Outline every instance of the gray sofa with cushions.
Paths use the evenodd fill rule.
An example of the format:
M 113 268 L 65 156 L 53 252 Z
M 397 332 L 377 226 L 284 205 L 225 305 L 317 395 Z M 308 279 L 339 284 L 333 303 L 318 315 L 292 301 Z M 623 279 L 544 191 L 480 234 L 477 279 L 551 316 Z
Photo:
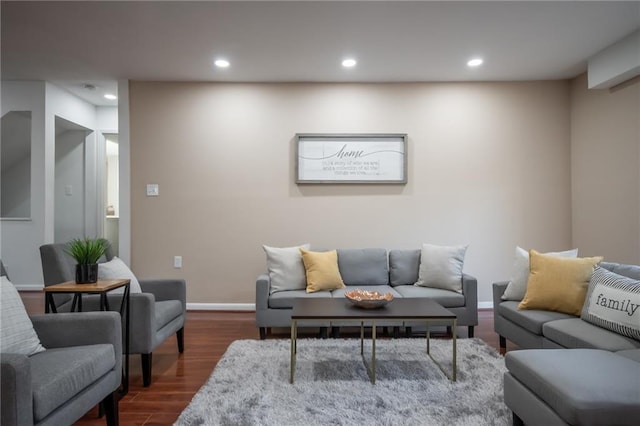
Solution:
M 498 282 L 493 284 L 494 324 L 494 330 L 500 337 L 500 347 L 502 352 L 506 352 L 506 340 L 508 339 L 523 349 L 530 349 L 587 348 L 617 351 L 640 348 L 640 341 L 624 336 L 582 320 L 580 317 L 557 312 L 537 310 L 518 310 L 518 301 L 505 301 L 501 298 L 509 282 Z M 640 266 L 606 262 L 601 262 L 599 266 L 620 275 L 640 280 Z
M 518 301 L 505 301 L 501 298 L 508 283 L 501 282 L 493 284 L 494 309 L 494 329 L 499 334 L 501 350 L 506 352 L 506 338 L 525 350 L 511 351 L 504 357 L 508 371 L 504 376 L 504 397 L 506 405 L 513 411 L 513 425 L 637 425 L 640 417 L 640 341 L 598 326 L 571 315 L 541 310 L 517 310 Z M 599 266 L 624 277 L 640 280 L 640 266 L 601 262 Z
M 293 302 L 295 298 L 344 298 L 345 292 L 355 289 L 392 293 L 395 298 L 432 298 L 457 316 L 457 325 L 467 326 L 469 336 L 473 338 L 474 328 L 478 323 L 477 306 L 477 279 L 464 273 L 462 277 L 462 293 L 444 289 L 413 286 L 418 279 L 421 250 L 389 250 L 378 248 L 365 249 L 337 249 L 338 267 L 346 288 L 330 291 L 308 293 L 304 290 L 288 290 L 271 293 L 269 274 L 258 275 L 256 282 L 256 321 L 262 339 L 266 338 L 267 329 L 273 327 L 290 327 Z M 337 327 L 347 325 L 343 322 L 334 323 L 326 322 L 313 323 L 305 322 L 306 326 L 323 327 Z M 403 326 L 410 330 L 412 326 L 425 327 L 421 324 L 391 322 L 387 324 L 380 323 L 379 326 Z

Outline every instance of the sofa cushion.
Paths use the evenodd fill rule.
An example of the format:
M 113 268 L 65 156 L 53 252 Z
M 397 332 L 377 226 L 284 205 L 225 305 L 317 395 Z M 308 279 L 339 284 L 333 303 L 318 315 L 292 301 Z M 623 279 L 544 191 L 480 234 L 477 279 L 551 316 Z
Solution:
M 302 256 L 300 252 L 300 248 L 309 249 L 310 244 L 305 244 L 300 246 L 279 248 L 262 245 L 267 258 L 267 267 L 270 280 L 270 294 L 279 291 L 301 289 L 306 289 L 306 279 L 304 266 L 302 260 Z
M 116 364 L 113 345 L 108 344 L 91 345 L 51 349 L 41 352 L 30 357 L 33 395 L 33 402 L 34 422 L 39 422 L 56 409 L 113 369 Z
M 551 408 L 568 424 L 589 426 L 602 425 L 636 425 L 640 415 L 640 369 L 637 362 L 606 351 L 582 349 L 569 350 L 561 349 L 510 351 L 505 358 L 505 364 L 511 374 Z
M 624 350 L 615 352 L 617 355 L 625 357 L 633 360 L 640 363 L 640 349 L 632 349 L 628 350 Z
M 412 286 L 414 285 L 404 285 L 393 287 L 403 298 L 429 298 L 434 300 L 444 307 L 447 308 L 465 306 L 465 299 L 464 295 L 453 291 L 435 288 Z
M 581 318 L 593 324 L 640 341 L 640 281 L 620 275 L 598 267 L 594 272 L 591 279 L 582 312 Z
M 0 276 L 0 349 L 2 353 L 11 353 L 25 355 L 31 355 L 45 350 L 41 343 L 39 338 L 27 313 L 21 297 L 14 285 L 10 282 L 6 276 Z
M 467 245 L 457 246 L 440 246 L 429 244 L 423 244 L 421 252 L 418 280 L 414 285 L 419 286 L 437 288 L 462 292 L 462 273 Z
M 420 265 L 420 260 L 421 250 L 417 249 L 409 250 L 396 250 L 389 250 L 389 256 L 388 260 L 389 264 L 389 276 L 390 284 L 393 286 L 412 284 L 418 281 L 418 273 Z
M 640 280 L 640 266 L 636 265 L 621 264 L 617 263 L 609 262 L 601 262 L 599 266 L 617 274 L 638 280 Z
M 288 291 L 278 292 L 271 295 L 268 300 L 269 308 L 278 309 L 293 309 L 293 304 L 295 298 L 331 298 L 331 292 L 326 291 L 320 292 L 307 293 L 306 290 L 292 290 Z
M 183 307 L 181 301 L 177 300 L 168 300 L 166 301 L 156 301 L 155 306 L 155 322 L 156 330 L 159 330 L 166 325 L 171 321 L 176 318 L 183 314 Z
M 303 249 L 300 249 L 305 270 L 306 276 L 306 290 L 308 293 L 325 290 L 331 290 L 344 287 L 344 285 L 338 266 L 337 254 L 336 250 L 324 252 L 314 252 Z
M 358 289 L 366 291 L 377 292 L 384 294 L 388 293 L 392 294 L 394 298 L 400 298 L 403 296 L 397 291 L 393 287 L 386 285 L 362 285 L 357 287 Z M 335 298 L 344 298 L 346 293 L 354 290 L 353 286 L 335 290 L 331 291 L 331 296 Z
M 364 249 L 338 249 L 337 252 L 340 274 L 345 285 L 350 286 L 373 285 L 388 285 L 389 279 L 389 275 L 387 263 L 387 254 L 386 249 L 372 248 Z
M 522 310 L 518 309 L 518 301 L 505 301 L 500 303 L 497 309 L 498 314 L 521 327 L 537 335 L 542 335 L 543 331 L 542 327 L 546 322 L 562 319 L 576 318 L 574 316 L 567 314 L 558 312 L 541 310 Z
M 577 258 L 561 258 L 541 254 L 534 250 L 530 251 L 530 272 L 525 296 L 519 305 L 519 309 L 537 309 L 561 312 L 578 316 L 581 312 L 590 279 L 597 263 L 601 261 L 603 257 Z
M 529 256 L 529 252 L 520 247 L 516 247 L 514 261 L 512 267 L 510 281 L 502 297 L 503 300 L 522 300 L 526 292 L 528 278 L 530 273 Z M 577 257 L 578 253 L 578 248 L 566 251 L 558 252 L 549 252 L 544 254 L 559 257 Z
M 545 338 L 557 343 L 566 348 L 586 348 L 601 349 L 611 351 L 617 351 L 638 348 L 640 348 L 640 341 L 635 340 L 586 322 L 579 318 L 572 318 L 548 322 L 543 325 L 543 334 Z

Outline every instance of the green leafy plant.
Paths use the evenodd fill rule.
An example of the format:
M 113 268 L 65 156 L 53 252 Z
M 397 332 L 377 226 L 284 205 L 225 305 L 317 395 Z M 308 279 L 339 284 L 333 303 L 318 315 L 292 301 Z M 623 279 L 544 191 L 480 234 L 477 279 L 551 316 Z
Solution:
M 98 239 L 85 238 L 81 239 L 73 239 L 68 244 L 67 253 L 75 259 L 78 264 L 95 264 L 106 251 L 109 245 L 108 241 L 102 238 Z

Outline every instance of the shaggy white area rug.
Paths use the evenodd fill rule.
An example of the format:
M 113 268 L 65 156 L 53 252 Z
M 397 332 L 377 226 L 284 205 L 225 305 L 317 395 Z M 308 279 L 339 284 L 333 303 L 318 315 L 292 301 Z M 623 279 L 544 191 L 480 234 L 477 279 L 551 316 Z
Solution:
M 510 412 L 503 402 L 503 374 L 506 370 L 503 358 L 493 349 L 478 339 L 458 339 L 458 382 L 451 382 L 426 354 L 426 339 L 377 339 L 377 354 L 376 385 L 371 384 L 361 357 L 359 339 L 299 339 L 294 385 L 289 383 L 290 353 L 290 340 L 239 340 L 231 344 L 207 382 L 198 392 L 177 420 L 175 425 L 276 425 L 280 426 L 345 425 L 509 425 L 511 420 Z M 431 353 L 447 371 L 451 371 L 451 340 L 431 339 Z M 371 341 L 365 342 L 365 357 L 370 361 Z

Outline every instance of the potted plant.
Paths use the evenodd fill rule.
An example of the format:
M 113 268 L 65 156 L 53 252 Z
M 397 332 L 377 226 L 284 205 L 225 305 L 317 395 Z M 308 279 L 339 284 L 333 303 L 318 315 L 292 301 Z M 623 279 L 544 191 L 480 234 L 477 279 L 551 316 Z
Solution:
M 98 276 L 98 261 L 102 255 L 104 255 L 109 244 L 107 240 L 101 238 L 99 239 L 84 238 L 82 239 L 74 239 L 69 242 L 67 250 L 68 254 L 74 258 L 77 263 L 76 266 L 75 277 L 76 283 L 81 284 L 93 283 L 97 282 Z

